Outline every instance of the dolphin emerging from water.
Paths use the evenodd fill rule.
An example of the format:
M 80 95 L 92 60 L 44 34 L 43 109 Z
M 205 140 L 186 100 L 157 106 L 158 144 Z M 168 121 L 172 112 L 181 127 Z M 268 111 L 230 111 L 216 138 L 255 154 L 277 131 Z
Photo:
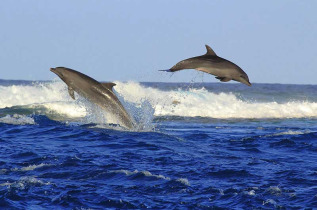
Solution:
M 206 44 L 207 53 L 201 56 L 194 57 L 183 60 L 174 65 L 173 67 L 167 70 L 159 70 L 162 71 L 173 72 L 182 70 L 187 69 L 193 69 L 214 75 L 216 79 L 218 79 L 222 82 L 227 82 L 233 80 L 240 82 L 249 86 L 251 86 L 248 76 L 241 68 L 232 62 L 225 59 L 217 56 L 215 52 Z
M 120 125 L 129 129 L 134 128 L 134 122 L 122 105 L 115 94 L 112 89 L 116 84 L 112 83 L 100 83 L 92 78 L 86 75 L 74 70 L 68 68 L 62 67 L 57 67 L 49 69 L 56 74 L 65 82 L 68 87 L 68 91 L 71 97 L 75 100 L 74 91 L 76 92 L 93 103 L 97 104 L 101 108 L 117 117 L 120 121 Z

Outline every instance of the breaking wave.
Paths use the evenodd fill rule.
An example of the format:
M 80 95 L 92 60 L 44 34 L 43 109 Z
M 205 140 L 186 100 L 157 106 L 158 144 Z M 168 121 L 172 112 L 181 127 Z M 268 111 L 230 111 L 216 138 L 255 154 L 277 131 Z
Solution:
M 10 124 L 15 125 L 30 125 L 35 124 L 35 123 L 34 119 L 28 116 L 21 115 L 15 114 L 13 115 L 7 115 L 3 117 L 0 117 L 0 123 Z
M 167 90 L 146 86 L 136 82 L 129 82 L 125 83 L 117 81 L 114 88 L 119 98 L 130 113 L 137 121 L 146 124 L 153 119 L 154 116 L 158 117 L 167 116 L 196 117 L 205 117 L 222 119 L 239 118 L 253 119 L 256 118 L 294 118 L 317 117 L 317 102 L 307 101 L 299 101 L 295 98 L 291 101 L 280 103 L 273 101 L 261 102 L 257 102 L 256 99 L 251 101 L 241 99 L 233 93 L 227 92 L 215 93 L 204 88 L 195 88 Z M 72 100 L 68 93 L 66 86 L 62 81 L 53 81 L 45 83 L 37 83 L 26 85 L 22 85 L 0 86 L 0 120 L 3 122 L 7 120 L 18 121 L 19 118 L 13 119 L 5 116 L 10 113 L 13 109 L 18 110 L 17 113 L 26 114 L 44 114 L 48 116 L 63 116 L 66 118 L 85 118 L 92 121 L 96 120 L 96 116 L 100 116 L 100 112 L 96 115 L 90 113 L 95 110 L 91 104 L 77 95 L 76 96 L 80 100 Z M 102 120 L 102 116 L 97 122 L 106 123 L 113 123 L 113 119 Z M 32 124 L 31 120 L 29 121 L 24 119 L 26 124 Z
M 154 116 L 173 116 L 196 117 L 205 117 L 225 119 L 232 118 L 292 118 L 317 117 L 317 102 L 295 101 L 285 102 L 287 103 L 267 102 L 244 101 L 232 93 L 214 93 L 209 91 L 204 88 L 197 89 L 191 88 L 188 90 L 179 89 L 171 91 L 164 91 L 150 87 L 144 87 L 138 83 L 133 82 L 125 83 L 117 82 L 116 90 L 125 97 L 123 98 L 130 102 L 137 103 L 143 100 L 148 100 L 155 109 Z

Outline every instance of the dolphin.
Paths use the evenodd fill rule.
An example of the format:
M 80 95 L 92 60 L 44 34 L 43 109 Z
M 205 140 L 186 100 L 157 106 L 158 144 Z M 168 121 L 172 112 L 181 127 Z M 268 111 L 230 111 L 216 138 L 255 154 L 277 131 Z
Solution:
M 220 57 L 216 55 L 212 48 L 206 45 L 207 53 L 201 56 L 194 57 L 183 60 L 174 65 L 173 67 L 167 70 L 159 70 L 162 71 L 173 72 L 182 70 L 187 69 L 194 69 L 216 76 L 215 78 L 220 80 L 222 82 L 227 82 L 233 80 L 240 82 L 249 86 L 251 86 L 248 76 L 239 66 L 230 61 Z
M 55 68 L 50 68 L 50 70 L 61 78 L 65 82 L 68 87 L 68 91 L 70 96 L 75 100 L 74 90 L 76 92 L 93 103 L 96 104 L 104 110 L 109 113 L 111 113 L 119 119 L 120 125 L 126 128 L 130 129 L 134 127 L 134 122 L 121 103 L 111 88 L 117 84 L 113 83 L 101 83 L 90 77 L 77 71 L 68 68 L 62 67 L 57 67 Z

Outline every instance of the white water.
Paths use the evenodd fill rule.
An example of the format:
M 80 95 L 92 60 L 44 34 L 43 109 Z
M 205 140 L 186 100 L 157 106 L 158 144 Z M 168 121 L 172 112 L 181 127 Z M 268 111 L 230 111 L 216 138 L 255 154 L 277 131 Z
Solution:
M 0 123 L 3 123 L 16 125 L 20 125 L 35 124 L 35 122 L 33 118 L 31 117 L 22 115 L 14 114 L 14 115 L 10 116 L 12 115 L 7 115 L 3 117 L 0 117 Z
M 177 89 L 170 91 L 164 91 L 151 87 L 145 87 L 138 83 L 134 82 L 122 83 L 124 82 L 114 82 L 117 84 L 114 89 L 121 100 L 131 114 L 140 121 L 148 121 L 152 120 L 153 116 L 173 116 L 196 117 L 196 116 L 226 119 L 231 118 L 292 118 L 317 117 L 317 102 L 292 101 L 284 103 L 270 102 L 243 101 L 231 93 L 221 93 L 217 94 L 204 89 L 205 88 L 184 90 Z M 70 117 L 90 117 L 92 109 L 81 99 L 75 101 L 71 99 L 64 83 L 60 81 L 55 81 L 51 83 L 23 86 L 0 86 L 0 108 L 16 106 L 26 106 L 30 108 L 42 107 L 51 112 Z M 113 123 L 113 119 L 107 119 L 102 122 Z M 100 116 L 100 113 L 96 115 Z
M 0 108 L 10 107 L 15 106 L 26 106 L 32 109 L 32 108 L 43 107 L 53 112 L 70 117 L 83 117 L 87 114 L 85 108 L 74 101 L 69 97 L 67 89 L 65 84 L 59 81 L 56 81 L 51 83 L 45 84 L 40 84 L 24 86 L 20 85 L 4 86 L 0 86 Z
M 21 177 L 18 181 L 13 182 L 9 182 L 1 183 L 0 186 L 6 186 L 10 189 L 15 190 L 24 190 L 32 186 L 38 186 L 49 185 L 52 183 L 48 182 L 44 182 L 40 180 L 35 177 L 31 176 L 23 176 L 25 177 Z
M 225 119 L 230 118 L 292 118 L 313 117 L 317 117 L 317 103 L 305 102 L 290 102 L 282 104 L 274 102 L 265 103 L 249 102 L 243 101 L 237 98 L 234 94 L 228 93 L 223 93 L 217 94 L 210 92 L 203 88 L 199 89 L 189 89 L 189 91 L 178 90 L 168 91 L 162 91 L 151 87 L 145 88 L 138 83 L 131 82 L 126 83 L 117 82 L 116 91 L 123 95 L 125 100 L 136 103 L 146 99 L 151 103 L 155 110 L 155 116 L 175 116 L 194 117 L 198 116 L 203 117 L 221 118 Z
M 137 174 L 141 174 L 147 177 L 153 177 L 159 179 L 163 179 L 168 181 L 173 180 L 169 177 L 165 176 L 158 174 L 160 175 L 152 174 L 151 172 L 147 171 L 140 171 L 136 170 L 132 171 L 126 170 L 112 170 L 114 171 L 110 171 L 110 173 L 117 173 L 117 174 L 121 173 L 126 175 L 127 176 L 135 175 Z M 190 186 L 190 184 L 187 178 L 179 178 L 174 180 L 177 182 L 179 182 L 185 185 Z

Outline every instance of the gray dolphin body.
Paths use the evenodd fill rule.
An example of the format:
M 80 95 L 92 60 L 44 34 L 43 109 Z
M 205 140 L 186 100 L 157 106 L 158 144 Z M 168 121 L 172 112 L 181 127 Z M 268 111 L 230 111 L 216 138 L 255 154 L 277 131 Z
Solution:
M 92 78 L 86 75 L 74 70 L 68 68 L 62 67 L 57 67 L 49 69 L 56 74 L 67 84 L 69 93 L 72 98 L 75 99 L 74 95 L 74 91 L 85 98 L 92 102 L 96 104 L 107 112 L 111 113 L 119 119 L 121 127 L 122 126 L 130 129 L 134 127 L 134 123 L 133 121 L 111 88 L 117 84 L 111 83 L 100 83 Z
M 227 82 L 233 80 L 240 82 L 249 86 L 251 86 L 248 76 L 241 68 L 232 62 L 225 59 L 217 56 L 215 52 L 206 44 L 207 53 L 201 56 L 194 57 L 183 60 L 178 63 L 168 70 L 160 70 L 162 71 L 173 72 L 182 70 L 187 69 L 193 69 L 214 75 L 218 79 L 222 82 Z

